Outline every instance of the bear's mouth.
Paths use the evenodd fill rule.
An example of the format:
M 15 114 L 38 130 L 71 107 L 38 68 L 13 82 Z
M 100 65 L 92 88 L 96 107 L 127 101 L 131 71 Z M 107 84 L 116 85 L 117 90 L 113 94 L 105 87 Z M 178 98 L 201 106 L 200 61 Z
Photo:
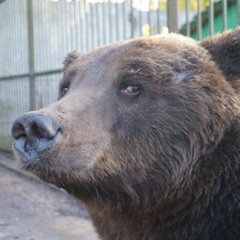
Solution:
M 38 159 L 40 158 L 56 144 L 61 136 L 62 132 L 63 131 L 59 128 L 53 138 L 40 138 L 36 136 L 22 136 L 15 140 L 14 145 L 15 150 L 17 151 L 20 156 L 20 161 L 27 165 L 33 163 Z

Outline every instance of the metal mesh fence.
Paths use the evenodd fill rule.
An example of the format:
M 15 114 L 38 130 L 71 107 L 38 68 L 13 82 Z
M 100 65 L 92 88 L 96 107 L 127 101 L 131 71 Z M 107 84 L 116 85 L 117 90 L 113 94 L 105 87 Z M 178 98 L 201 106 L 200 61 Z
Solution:
M 87 52 L 95 47 L 116 41 L 146 35 L 160 34 L 169 31 L 179 32 L 197 39 L 201 39 L 218 31 L 230 28 L 235 28 L 239 22 L 240 0 L 223 0 L 217 1 L 207 0 L 91 0 L 0 0 L 0 30 L 1 34 L 0 43 L 0 149 L 10 149 L 12 140 L 11 135 L 11 125 L 16 117 L 27 111 L 40 108 L 56 100 L 57 96 L 58 82 L 61 77 L 61 70 L 63 58 L 69 51 L 74 49 L 80 52 Z

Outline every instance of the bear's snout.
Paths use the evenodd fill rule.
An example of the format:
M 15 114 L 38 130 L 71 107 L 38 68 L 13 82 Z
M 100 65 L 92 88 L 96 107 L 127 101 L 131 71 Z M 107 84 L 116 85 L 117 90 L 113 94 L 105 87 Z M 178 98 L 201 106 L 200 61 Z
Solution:
M 27 113 L 16 119 L 12 127 L 12 135 L 15 139 L 15 143 L 14 146 L 16 150 L 23 154 L 27 159 L 36 157 L 38 155 L 51 148 L 57 141 L 62 131 L 60 127 L 58 122 L 51 116 L 46 114 L 38 113 Z

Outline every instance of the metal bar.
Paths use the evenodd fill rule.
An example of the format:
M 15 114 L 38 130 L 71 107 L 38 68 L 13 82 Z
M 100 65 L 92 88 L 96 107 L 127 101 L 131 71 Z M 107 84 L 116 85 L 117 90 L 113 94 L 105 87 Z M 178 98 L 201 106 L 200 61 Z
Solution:
M 57 69 L 53 70 L 45 71 L 37 72 L 33 75 L 35 76 L 39 76 L 48 75 L 60 73 L 62 72 L 62 69 Z
M 97 33 L 96 39 L 97 37 L 97 44 L 98 46 L 101 45 L 102 42 L 101 41 L 102 37 L 101 36 L 100 26 L 97 26 L 98 23 L 100 23 L 100 19 L 99 8 L 100 3 L 96 3 L 96 7 L 95 5 L 96 11 L 96 21 L 97 19 L 96 23 Z
M 89 3 L 89 11 L 90 25 L 89 25 L 91 32 L 90 31 L 91 41 L 91 48 L 92 50 L 95 46 L 95 39 L 96 35 L 95 28 L 95 18 L 91 17 L 94 15 L 95 5 L 94 3 Z
M 85 1 L 87 0 L 84 0 L 84 5 L 85 21 L 85 28 L 86 34 L 85 32 L 86 47 L 86 51 L 89 51 L 90 47 L 88 46 L 90 46 L 89 41 L 89 15 L 88 8 L 89 10 L 89 5 L 87 4 L 90 4 Z
M 143 23 L 142 19 L 143 21 L 142 16 L 142 12 L 139 8 L 138 12 L 139 26 L 139 36 L 142 36 L 142 28 L 143 24 L 142 21 Z
M 223 29 L 221 30 L 225 31 L 227 28 L 227 0 L 222 0 L 222 4 L 223 8 L 222 7 L 223 11 Z
M 167 19 L 169 32 L 177 32 L 178 28 L 178 9 L 177 0 L 168 0 L 167 3 Z
M 4 21 L 8 20 L 7 19 L 8 13 L 10 16 L 11 11 L 9 11 L 9 1 L 5 2 L 6 6 L 5 4 L 6 8 L 3 10 L 5 10 L 3 14 L 4 14 Z M 8 49 L 9 47 L 9 43 L 8 41 L 4 41 L 4 49 Z M 4 61 L 6 61 L 6 65 L 4 66 L 11 66 L 10 63 L 10 58 L 8 58 Z M 8 35 L 12 34 L 10 32 L 10 28 L 7 28 L 6 31 Z M 6 70 L 5 68 L 5 71 L 3 71 L 9 73 L 9 69 Z M 1 55 L 1 59 L 3 58 Z
M 211 37 L 214 33 L 214 2 L 213 0 L 209 0 L 209 33 Z
M 189 16 L 190 6 L 189 0 L 186 0 L 185 4 L 186 2 L 186 36 L 190 36 L 191 32 L 190 31 L 190 20 Z
M 64 26 L 63 31 L 68 29 L 67 18 L 67 13 L 66 9 L 67 7 L 67 3 L 66 1 L 62 1 L 63 5 L 62 10 L 61 8 L 63 22 Z M 67 51 L 68 47 L 68 39 L 64 39 L 64 50 Z
M 57 19 L 62 19 L 61 13 L 60 9 L 61 11 L 61 4 L 60 2 L 57 6 L 56 20 Z M 56 32 L 57 39 L 61 39 L 62 33 L 62 28 L 58 28 L 57 27 Z M 61 54 L 60 51 L 57 51 L 57 56 L 59 60 Z M 59 44 L 58 42 L 59 46 L 61 46 L 62 48 L 63 45 L 61 40 Z
M 11 49 L 12 51 L 11 56 L 14 56 L 14 53 L 19 51 L 18 47 L 19 48 L 21 48 L 21 44 L 17 44 L 13 41 L 12 40 L 12 45 Z M 21 28 L 17 28 L 15 27 L 14 29 L 10 29 L 12 30 L 12 34 L 17 37 L 20 35 Z M 16 14 L 13 14 L 13 15 L 9 20 L 12 22 L 13 26 L 18 24 L 17 21 Z M 18 69 L 16 73 L 16 74 L 20 74 L 21 68 L 19 61 L 17 64 L 18 65 Z M 11 9 L 17 8 L 14 6 L 16 6 L 14 2 L 12 1 L 10 1 L 11 5 Z M 21 15 L 21 10 L 20 13 Z
M 19 78 L 30 77 L 30 74 L 28 73 L 24 74 L 21 74 L 12 76 L 8 76 L 0 77 L 0 81 L 9 80 L 15 79 Z
M 35 70 L 34 57 L 34 39 L 33 12 L 33 4 L 32 0 L 28 0 L 27 3 L 27 9 L 28 27 L 28 36 L 29 42 L 28 46 L 29 56 L 29 71 L 30 89 L 30 110 L 34 110 L 36 109 L 36 105 L 35 92 L 36 91 L 35 84 L 35 78 L 34 74 Z
M 126 39 L 126 9 L 125 11 L 126 5 L 125 6 L 126 2 L 125 0 L 122 5 L 122 9 L 123 23 L 123 38 Z
M 75 49 L 76 47 L 75 48 L 76 44 L 76 41 L 75 42 L 73 41 L 77 39 L 75 37 L 74 39 L 74 34 L 76 34 L 75 28 L 74 30 L 73 27 L 71 24 L 72 19 L 74 21 L 75 21 L 74 24 L 76 27 L 76 22 L 74 18 L 73 15 L 74 17 L 74 11 L 75 7 L 74 6 L 74 2 L 69 2 L 68 5 L 68 13 L 71 13 L 69 14 L 68 15 L 68 20 L 67 20 L 69 25 L 68 26 L 70 30 L 70 35 L 71 35 L 70 39 L 73 39 L 68 41 L 68 49 L 67 49 L 69 52 L 69 49 L 73 49 L 73 45 Z
M 13 55 L 14 49 L 13 50 L 14 43 L 14 39 L 11 39 L 11 37 L 8 41 L 9 47 L 10 45 L 9 49 L 10 55 L 15 56 Z M 9 1 L 9 4 L 7 5 L 8 9 L 9 7 L 8 12 L 11 13 L 11 10 L 13 6 L 13 2 L 11 1 Z M 10 35 L 13 35 L 13 29 L 11 28 L 8 29 Z M 13 18 L 10 18 L 9 20 L 10 26 L 13 25 L 12 20 L 13 22 Z M 7 66 L 11 66 L 11 58 L 8 58 L 8 62 L 9 61 Z
M 134 36 L 134 18 L 133 9 L 134 11 L 133 6 L 133 0 L 130 1 L 131 5 L 130 19 L 131 27 L 131 38 L 135 37 Z
M 84 27 L 85 23 L 84 25 L 85 18 L 84 5 L 84 1 L 79 1 L 79 19 L 80 29 L 79 34 L 80 34 L 79 38 L 80 36 L 80 40 L 81 44 L 79 49 L 81 53 L 85 51 L 85 40 L 84 35 L 85 35 L 84 33 L 85 29 Z
M 197 28 L 198 36 L 198 40 L 201 40 L 202 38 L 202 13 L 201 11 L 202 7 L 201 0 L 198 0 L 198 4 L 197 9 L 198 13 L 197 14 Z
M 149 11 L 147 13 L 147 20 L 149 28 L 149 33 L 147 34 L 152 35 L 152 31 L 151 18 L 151 13 L 150 4 L 151 6 L 150 0 L 148 4 Z
M 109 24 L 109 37 L 111 43 L 113 40 L 113 31 L 112 16 L 112 3 L 113 2 L 109 1 L 108 8 L 108 12 L 109 16 L 108 14 L 109 20 L 108 18 Z
M 26 78 L 31 76 L 32 75 L 30 73 L 26 73 L 24 74 L 14 75 L 10 76 L 6 76 L 0 77 L 0 81 L 11 80 L 17 79 L 20 78 Z M 62 71 L 62 69 L 57 69 L 53 70 L 50 70 L 46 71 L 36 72 L 32 74 L 34 77 L 39 76 L 49 75 L 54 74 L 61 73 Z
M 75 1 L 74 4 L 74 9 L 73 7 L 74 15 L 74 26 L 75 40 L 76 44 L 75 42 L 75 47 L 76 49 L 80 49 L 81 48 L 80 45 L 79 34 L 80 36 L 79 31 L 80 30 L 81 32 L 79 17 L 79 2 Z
M 101 13 L 102 21 L 102 34 L 103 38 L 102 41 L 103 39 L 103 44 L 106 44 L 106 27 L 105 29 L 106 23 L 106 8 L 105 10 L 106 6 L 106 4 L 104 1 L 101 6 L 102 8 L 102 15 Z
M 45 6 L 45 11 L 43 11 L 41 12 L 42 22 L 43 31 L 45 32 L 45 36 L 50 36 L 51 34 L 49 30 L 49 21 L 46 12 L 50 9 L 53 2 L 49 1 L 42 1 L 42 2 Z M 45 61 L 39 61 L 39 62 L 40 69 L 49 68 L 47 67 L 51 66 L 51 60 L 52 56 L 53 55 L 49 54 L 50 50 L 50 45 L 51 44 L 47 43 L 44 48 L 44 56 Z M 67 23 L 67 20 L 65 20 L 65 23 Z M 66 15 L 65 16 L 66 18 Z
M 240 0 L 237 0 L 237 24 L 240 25 Z
M 116 22 L 115 24 L 116 28 L 116 40 L 119 40 L 119 16 L 118 5 L 119 5 L 116 1 L 115 4 L 115 14 L 116 18 L 115 16 Z
M 160 1 L 158 1 L 157 14 L 157 32 L 155 33 L 160 34 Z

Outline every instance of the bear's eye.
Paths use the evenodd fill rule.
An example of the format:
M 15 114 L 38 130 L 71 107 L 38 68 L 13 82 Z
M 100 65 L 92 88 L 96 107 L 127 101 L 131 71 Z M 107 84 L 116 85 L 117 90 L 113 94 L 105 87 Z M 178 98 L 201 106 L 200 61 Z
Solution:
M 61 93 L 63 97 L 68 91 L 70 89 L 67 87 L 63 87 L 65 88 L 62 88 Z
M 138 86 L 132 85 L 130 85 L 125 87 L 121 90 L 121 94 L 122 93 L 129 95 L 136 95 L 140 93 L 140 87 Z
M 69 90 L 69 84 L 66 83 L 60 86 L 59 94 L 61 98 L 62 97 L 66 95 Z

